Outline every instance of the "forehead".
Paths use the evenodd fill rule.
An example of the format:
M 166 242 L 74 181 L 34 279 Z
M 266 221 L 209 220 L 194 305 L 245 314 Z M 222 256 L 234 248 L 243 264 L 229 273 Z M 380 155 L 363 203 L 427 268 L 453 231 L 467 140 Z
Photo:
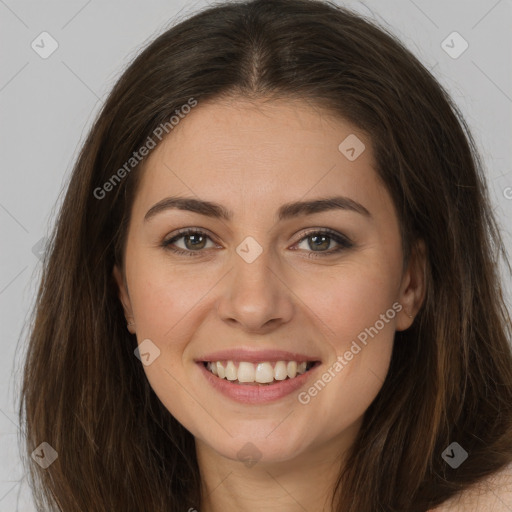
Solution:
M 229 204 L 232 209 L 252 207 L 263 209 L 277 202 L 295 201 L 301 198 L 340 193 L 360 202 L 374 202 L 380 199 L 386 200 L 386 192 L 377 177 L 370 138 L 357 127 L 325 110 L 300 100 L 249 101 L 244 98 L 200 103 L 175 126 L 168 136 L 154 149 L 145 162 L 135 205 L 149 206 L 166 195 L 186 195 Z

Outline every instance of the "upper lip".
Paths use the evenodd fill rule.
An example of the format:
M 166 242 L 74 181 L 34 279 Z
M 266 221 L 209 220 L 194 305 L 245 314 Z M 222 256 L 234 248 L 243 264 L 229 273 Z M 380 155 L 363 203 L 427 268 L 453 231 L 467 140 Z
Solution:
M 203 356 L 195 358 L 195 362 L 211 362 L 227 360 L 250 362 L 255 363 L 259 362 L 292 361 L 300 362 L 307 361 L 317 362 L 320 358 L 299 353 L 280 350 L 252 350 L 244 348 L 235 348 L 233 349 L 227 349 L 206 354 Z

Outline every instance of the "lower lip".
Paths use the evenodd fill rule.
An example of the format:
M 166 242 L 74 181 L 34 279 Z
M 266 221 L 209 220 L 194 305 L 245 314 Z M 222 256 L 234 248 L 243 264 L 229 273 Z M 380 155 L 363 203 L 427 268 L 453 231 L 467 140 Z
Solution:
M 203 363 L 199 361 L 198 365 L 203 374 L 212 387 L 226 396 L 238 402 L 253 404 L 258 404 L 276 401 L 294 392 L 304 385 L 319 365 L 318 363 L 306 372 L 292 379 L 286 379 L 282 381 L 277 381 L 273 384 L 265 385 L 235 384 L 225 379 L 221 379 L 206 369 Z

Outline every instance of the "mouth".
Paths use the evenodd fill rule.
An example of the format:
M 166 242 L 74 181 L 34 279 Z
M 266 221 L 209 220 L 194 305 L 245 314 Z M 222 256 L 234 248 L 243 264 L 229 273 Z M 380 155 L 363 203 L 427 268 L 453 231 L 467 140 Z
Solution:
M 306 385 L 314 379 L 322 363 L 319 357 L 300 353 L 274 349 L 266 349 L 257 351 L 242 347 L 237 347 L 200 355 L 194 361 L 209 389 L 239 403 L 255 405 L 268 403 L 291 397 L 301 388 Z
M 222 360 L 218 361 L 202 361 L 200 362 L 208 372 L 220 379 L 236 385 L 263 386 L 272 386 L 284 381 L 293 380 L 298 378 L 320 364 L 320 361 L 303 361 L 289 360 L 267 361 L 252 362 L 248 361 Z

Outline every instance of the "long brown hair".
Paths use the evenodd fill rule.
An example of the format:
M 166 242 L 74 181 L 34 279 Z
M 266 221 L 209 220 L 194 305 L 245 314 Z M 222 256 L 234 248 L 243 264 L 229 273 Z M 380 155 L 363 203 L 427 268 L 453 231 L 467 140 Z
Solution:
M 497 266 L 506 255 L 491 209 L 481 165 L 467 126 L 445 91 L 411 53 L 383 29 L 332 3 L 309 0 L 259 0 L 219 4 L 200 12 L 160 35 L 136 58 L 117 82 L 93 125 L 75 165 L 43 265 L 43 273 L 32 318 L 20 405 L 20 418 L 25 431 L 25 453 L 38 510 L 85 511 L 180 511 L 199 506 L 201 489 L 193 436 L 158 401 L 135 354 L 136 338 L 128 333 L 112 270 L 115 263 L 122 264 L 127 226 L 142 167 L 139 163 L 100 198 L 93 192 L 105 185 L 157 128 L 192 98 L 199 102 L 224 97 L 301 98 L 349 121 L 369 134 L 377 164 L 377 171 L 394 201 L 406 250 L 405 260 L 417 239 L 425 241 L 427 258 L 425 302 L 410 330 L 396 333 L 391 365 L 381 391 L 366 412 L 362 427 L 332 496 L 333 510 L 344 512 L 406 511 L 423 512 L 512 462 L 512 368 L 510 316 L 504 304 Z M 55 449 L 59 457 L 45 470 L 29 456 L 44 441 Z M 459 443 L 470 456 L 455 470 L 440 455 L 453 442 Z

